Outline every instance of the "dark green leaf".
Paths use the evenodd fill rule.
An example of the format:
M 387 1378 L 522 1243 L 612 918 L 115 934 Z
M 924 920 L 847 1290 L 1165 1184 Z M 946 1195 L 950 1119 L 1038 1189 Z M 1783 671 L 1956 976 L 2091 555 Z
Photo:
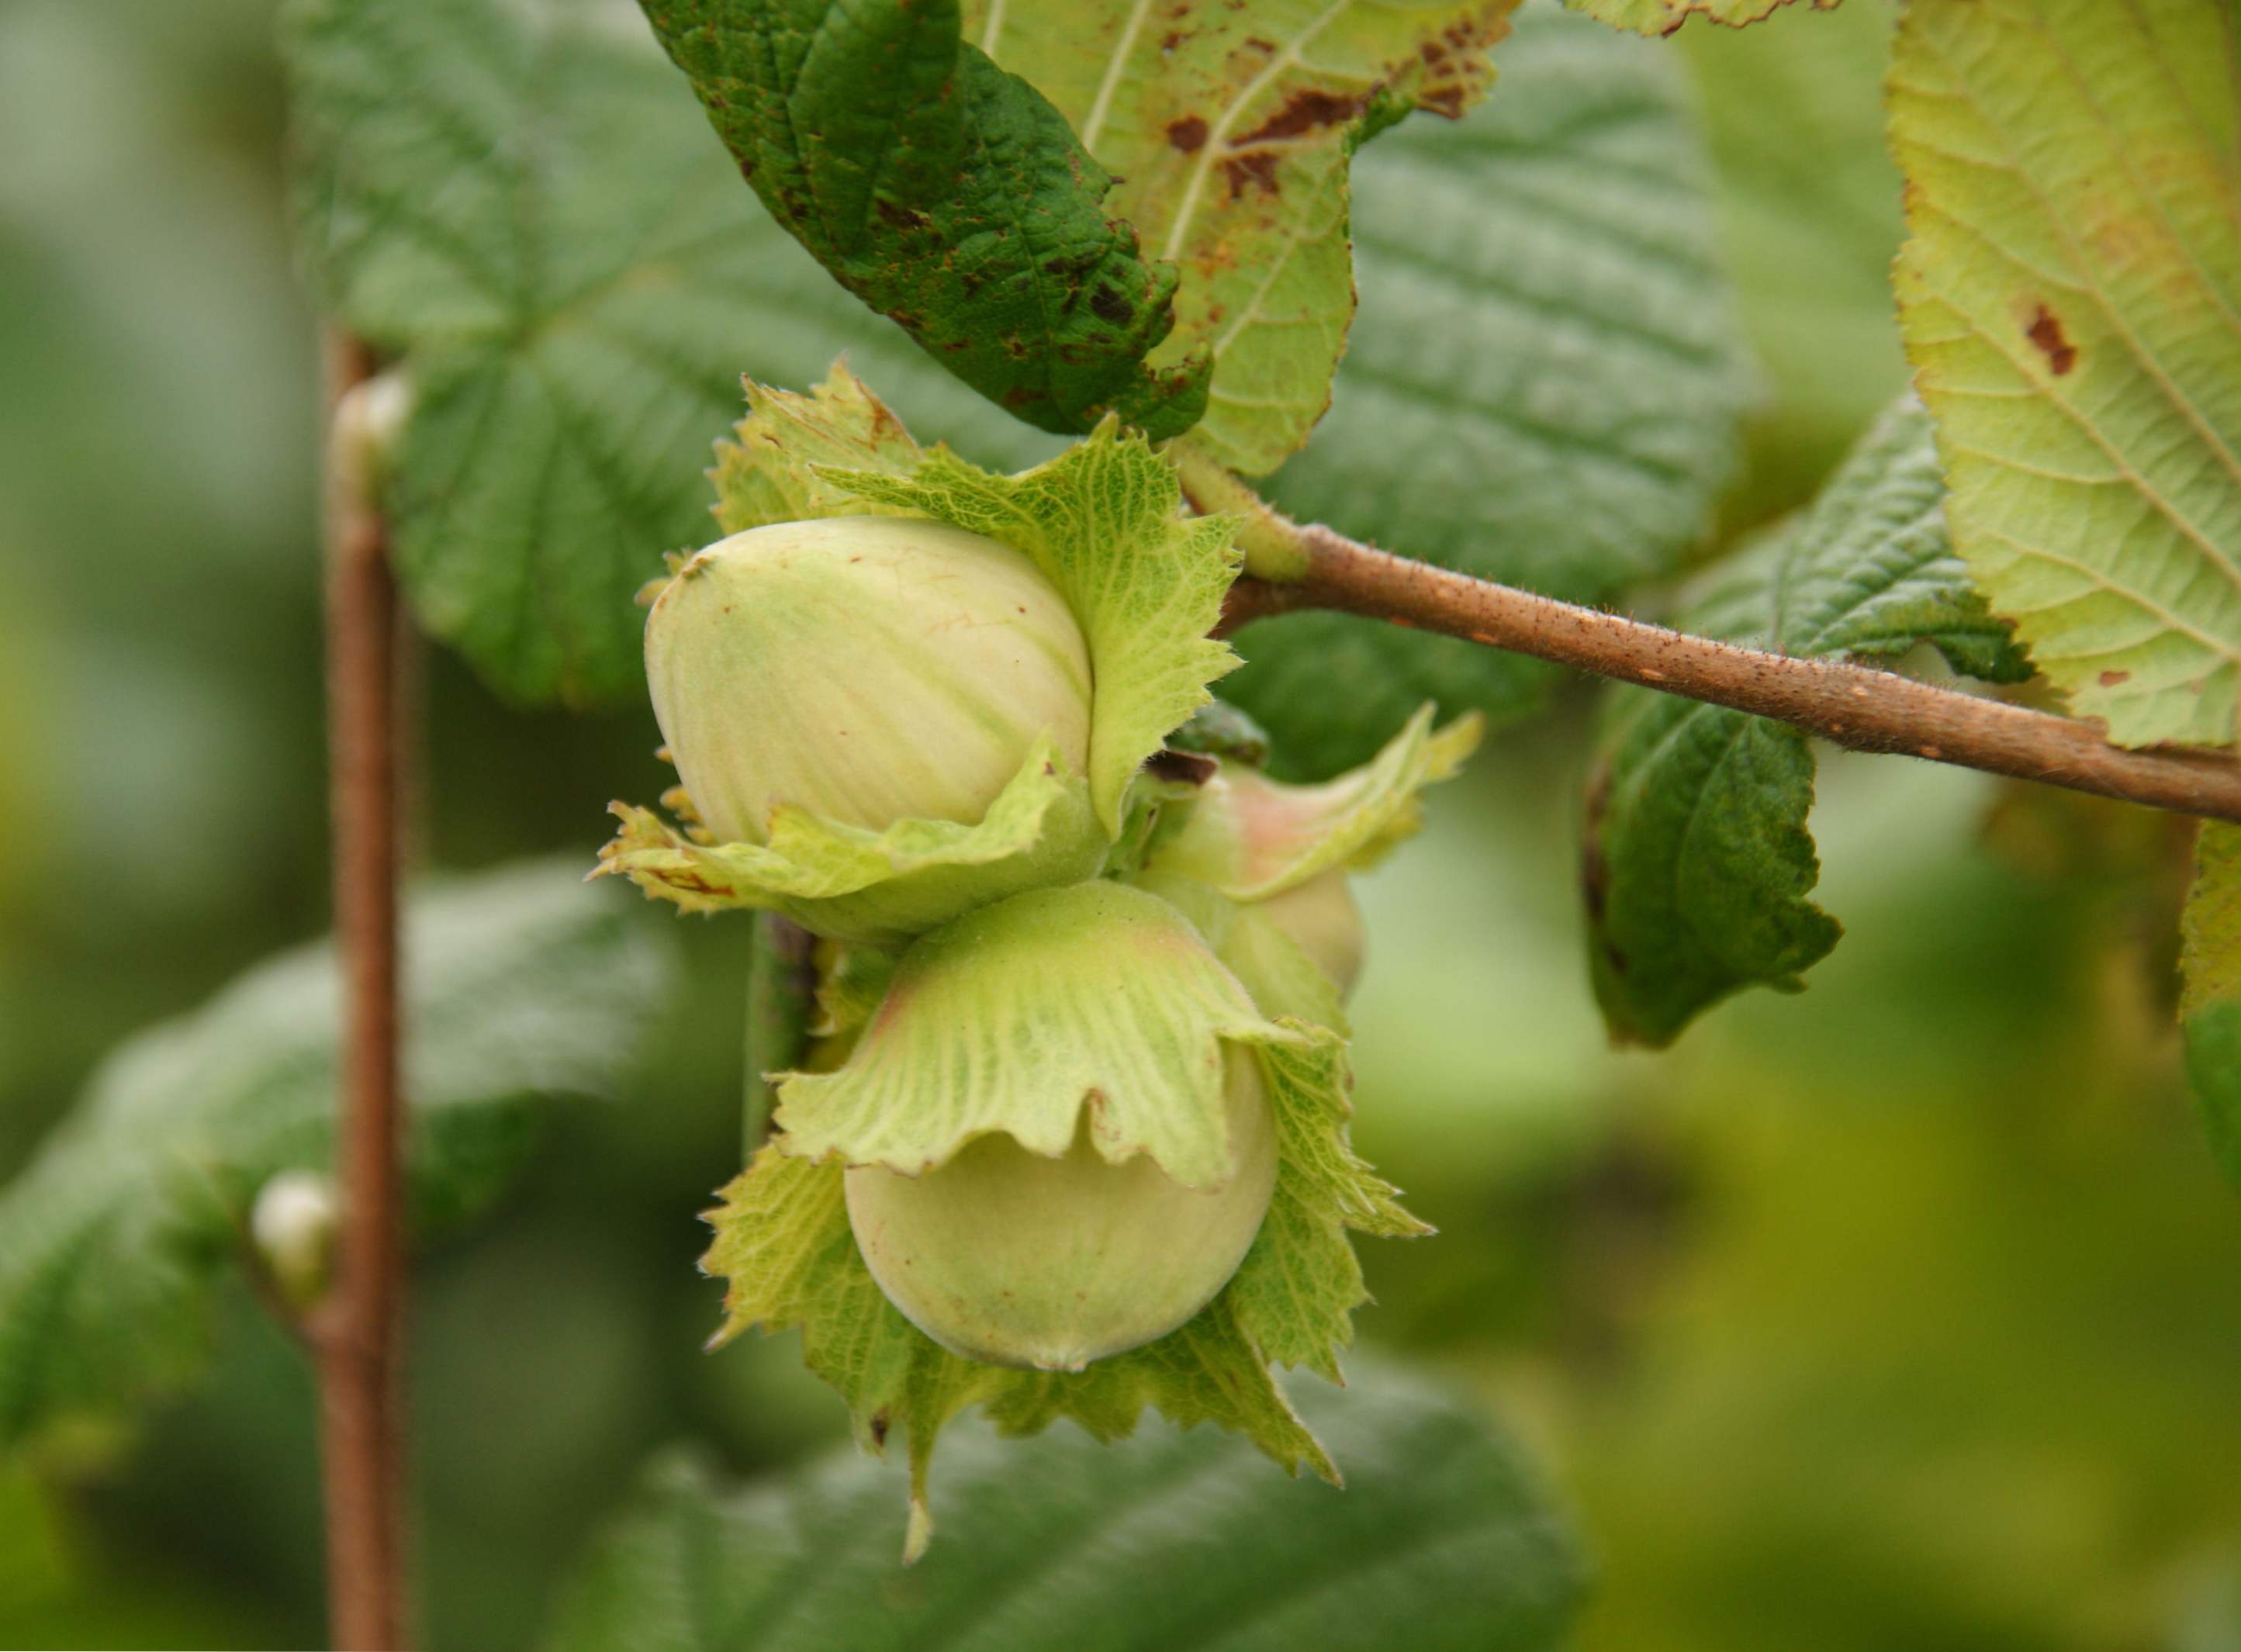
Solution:
M 1805 822 L 1812 800 L 1815 759 L 1798 730 L 1716 706 L 1631 687 L 1611 692 L 1588 801 L 1584 872 L 1595 987 L 1615 1038 L 1664 1045 L 1709 1004 L 1749 984 L 1796 989 L 1798 974 L 1833 948 L 1840 928 L 1807 898 L 1819 871 Z M 1993 681 L 2016 681 L 2030 674 L 2004 623 L 1990 618 L 1950 548 L 1943 516 L 1943 486 L 1927 416 L 1909 400 L 1874 426 L 1804 518 L 1776 532 L 1722 571 L 1716 587 L 1680 620 L 1682 629 L 1804 658 L 1891 659 L 1930 642 L 1959 671 Z
M 661 552 L 713 538 L 705 471 L 711 446 L 742 411 L 741 371 L 772 383 L 812 383 L 846 350 L 919 431 L 1010 466 L 1046 458 L 1049 445 L 972 395 L 847 296 L 756 205 L 653 42 L 631 17 L 574 0 L 291 0 L 283 23 L 297 116 L 300 231 L 313 277 L 337 318 L 402 360 L 416 388 L 389 498 L 398 568 L 424 626 L 465 652 L 498 690 L 520 701 L 634 699 L 643 693 L 637 588 L 661 572 Z
M 1347 1489 L 1273 1476 L 1241 1440 L 1157 1424 L 1123 1445 L 1102 1448 L 1076 1431 L 1003 1442 L 981 1428 L 960 1429 L 936 1502 L 944 1536 L 925 1560 L 906 1572 L 894 1559 L 901 1540 L 899 1474 L 853 1454 L 817 1465 L 794 1482 L 726 1494 L 690 1462 L 657 1464 L 631 1514 L 599 1548 L 563 1609 L 554 1652 L 1524 1652 L 1560 1645 L 1583 1587 L 1577 1547 L 1511 1445 L 1474 1414 L 1395 1378 L 1371 1374 L 1347 1389 L 1301 1395 L 1304 1418 L 1348 1465 Z
M 2228 1175 L 2241 1185 L 2241 828 L 2224 822 L 2204 821 L 2197 846 L 2197 876 L 2184 913 L 2182 963 L 2184 987 L 2181 1007 L 2187 1067 L 2213 1152 Z
M 11 1442 L 55 1420 L 102 1409 L 189 1373 L 201 1359 L 211 1280 L 242 1252 L 247 1216 L 260 1187 L 282 1171 L 324 1169 L 331 1160 L 339 983 L 324 942 L 263 963 L 193 1014 L 138 1035 L 103 1064 L 76 1111 L 0 1197 L 0 1443 Z M 582 886 L 579 867 L 542 862 L 484 875 L 416 900 L 408 922 L 407 1065 L 411 1194 L 418 1224 L 438 1227 L 470 1215 L 502 1189 L 531 1146 L 543 1098 L 609 1091 L 621 1077 L 665 981 L 665 957 L 632 904 Z
M 1143 358 L 1174 327 L 1174 267 L 1146 260 L 1128 224 L 1108 217 L 1102 203 L 1114 184 L 1043 95 L 961 38 L 959 0 L 642 0 L 646 12 L 766 207 L 849 290 L 899 323 L 956 376 L 1040 429 L 1083 431 L 1108 410 L 1158 438 L 1181 433 L 1204 413 L 1211 356 L 1200 352 L 1169 368 L 1147 370 Z
M 1488 105 L 1458 126 L 1419 117 L 1368 146 L 1355 163 L 1355 234 L 1362 301 L 1329 413 L 1308 448 L 1279 475 L 1271 493 L 1287 510 L 1421 558 L 1575 600 L 1595 600 L 1670 566 L 1704 532 L 1712 500 L 1730 465 L 1749 382 L 1742 339 L 1715 246 L 1706 170 L 1684 84 L 1661 49 L 1552 9 L 1527 8 L 1501 53 L 1501 80 Z M 1537 705 L 1549 672 L 1518 656 L 1348 618 L 1310 613 L 1261 623 L 1237 639 L 1250 664 L 1221 688 L 1271 728 L 1282 771 L 1321 775 L 1367 759 L 1425 699 L 1511 719 Z

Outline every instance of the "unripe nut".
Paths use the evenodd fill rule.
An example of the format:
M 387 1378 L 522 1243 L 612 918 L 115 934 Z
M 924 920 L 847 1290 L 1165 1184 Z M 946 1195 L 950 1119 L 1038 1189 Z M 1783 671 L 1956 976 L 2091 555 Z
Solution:
M 1220 773 L 1205 786 L 1181 832 L 1157 853 L 1155 866 L 1226 889 L 1254 886 L 1281 871 L 1320 826 L 1323 788 L 1285 785 L 1247 767 L 1225 763 Z M 1259 911 L 1295 942 L 1347 997 L 1359 980 L 1365 955 L 1364 926 L 1343 867 L 1334 867 L 1255 901 Z
M 1225 1046 L 1225 1114 L 1235 1172 L 1218 1188 L 1186 1188 L 1142 1154 L 1112 1164 L 1090 1142 L 1087 1108 L 1070 1150 L 1057 1159 L 1032 1154 L 1006 1134 L 977 1138 L 941 1167 L 913 1178 L 878 1167 L 850 1167 L 845 1180 L 847 1210 L 860 1249 L 883 1293 L 911 1321 L 944 1348 L 971 1359 L 1004 1366 L 1068 1371 L 1167 1335 L 1194 1315 L 1226 1286 L 1249 1248 L 1270 1204 L 1277 1163 L 1273 1114 L 1255 1058 L 1248 1048 Z
M 723 841 L 766 842 L 772 808 L 793 804 L 833 822 L 880 831 L 906 818 L 975 823 L 1020 768 L 1039 737 L 1047 732 L 1074 773 L 1086 772 L 1090 722 L 1091 665 L 1080 628 L 1055 587 L 1016 549 L 948 525 L 917 518 L 859 516 L 773 525 L 734 535 L 696 553 L 654 600 L 645 639 L 654 712 L 700 819 Z

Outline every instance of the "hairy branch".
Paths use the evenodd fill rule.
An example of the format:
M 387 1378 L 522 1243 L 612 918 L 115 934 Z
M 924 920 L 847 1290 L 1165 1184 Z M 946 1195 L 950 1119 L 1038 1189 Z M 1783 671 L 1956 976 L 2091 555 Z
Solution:
M 1305 565 L 1295 578 L 1244 577 L 1232 591 L 1221 628 L 1226 632 L 1267 616 L 1308 608 L 1349 612 L 1486 644 L 1610 678 L 1783 721 L 1852 750 L 1909 755 L 2200 816 L 2241 821 L 2241 764 L 2227 754 L 2178 749 L 2128 749 L 2107 744 L 2093 724 L 1990 700 L 1860 665 L 1784 656 L 1733 645 L 1438 569 L 1364 545 L 1316 524 L 1293 526 L 1290 542 Z
M 352 396 L 372 378 L 376 364 L 362 342 L 340 337 L 330 342 L 330 377 L 337 400 L 327 457 L 327 649 L 335 926 L 345 975 L 344 1058 L 336 1182 L 340 1194 L 335 1281 L 308 1325 L 318 1354 L 330 1607 L 334 1646 L 347 1652 L 392 1652 L 406 1644 L 404 1573 L 404 1457 L 399 1383 L 404 1287 L 398 986 L 398 609 L 371 472 L 375 458 Z

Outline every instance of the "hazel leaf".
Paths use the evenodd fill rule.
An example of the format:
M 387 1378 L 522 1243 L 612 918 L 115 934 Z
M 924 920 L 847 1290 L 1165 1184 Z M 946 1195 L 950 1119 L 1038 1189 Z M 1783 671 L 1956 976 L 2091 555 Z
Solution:
M 1132 229 L 1105 199 L 1114 184 L 1040 92 L 961 37 L 958 0 L 642 0 L 648 18 L 763 204 L 848 290 L 905 328 L 943 366 L 1025 421 L 1053 432 L 1087 430 L 1109 411 L 1161 437 L 1187 429 L 1203 411 L 1209 362 L 1202 348 L 1148 367 L 1144 358 L 1174 327 L 1174 268 L 1143 256 Z
M 1251 474 L 1267 473 L 1301 445 L 1326 408 L 1356 303 L 1348 223 L 1352 153 L 1368 136 L 1418 108 L 1459 117 L 1494 78 L 1484 51 L 1504 34 L 1515 0 L 1268 0 L 1251 5 L 1149 5 L 1147 0 L 1092 0 L 1062 6 L 974 0 L 966 9 L 967 33 L 1000 64 L 1029 78 L 1067 118 L 1096 160 L 1121 180 L 1109 204 L 1133 225 L 1148 252 L 1181 268 L 1174 334 L 1150 357 L 1155 366 L 1211 351 L 1214 375 L 1202 419 L 1190 436 L 1222 463 Z
M 1097 812 L 1109 835 L 1120 833 L 1126 789 L 1166 735 L 1212 699 L 1207 686 L 1238 663 L 1228 645 L 1209 638 L 1238 565 L 1234 519 L 1226 516 L 1186 518 L 1173 467 L 1145 442 L 1108 422 L 1058 458 L 1016 476 L 993 475 L 940 448 L 927 453 L 907 476 L 867 470 L 824 470 L 819 474 L 867 500 L 931 516 L 1011 545 L 1030 557 L 1060 590 L 1087 638 L 1094 679 L 1088 776 Z
M 2232 4 L 2164 0 L 2106 4 L 1915 0 L 1902 15 L 1889 79 L 1890 138 L 1905 179 L 1910 234 L 1893 272 L 1903 337 L 1948 468 L 1954 548 L 2078 715 L 2101 718 L 2117 743 L 2234 742 L 2241 668 L 2241 25 Z
M 706 541 L 699 478 L 711 434 L 738 415 L 740 371 L 773 380 L 806 381 L 846 347 L 921 425 L 1013 465 L 1040 458 L 1047 442 L 972 392 L 840 289 L 753 200 L 647 30 L 596 0 L 291 0 L 280 9 L 280 48 L 289 79 L 298 242 L 324 309 L 396 363 L 411 388 L 411 411 L 388 467 L 385 498 L 398 578 L 423 629 L 459 651 L 500 694 L 521 702 L 641 703 L 643 619 L 629 600 L 669 550 Z
M 1736 28 L 1763 21 L 1794 0 L 1565 0 L 1570 7 L 1617 28 L 1644 35 L 1670 35 L 1694 17 Z M 1833 10 L 1840 0 L 1810 0 L 1811 10 Z
M 1189 1646 L 1240 1652 L 1557 1652 L 1582 1595 L 1588 1569 L 1567 1522 L 1515 1443 L 1470 1405 L 1389 1368 L 1362 1372 L 1345 1393 L 1314 1388 L 1301 1396 L 1302 1416 L 1348 1465 L 1344 1493 L 1254 1474 L 1249 1445 L 1198 1431 L 1149 1427 L 1126 1451 L 1108 1451 L 1072 1429 L 1020 1444 L 967 1427 L 946 1448 L 938 1500 L 945 1542 L 908 1579 L 893 1575 L 891 1535 L 901 1527 L 893 1472 L 842 1452 L 784 1477 L 735 1487 L 697 1462 L 666 1454 L 650 1468 L 628 1511 L 572 1573 L 549 1652 L 1173 1652 Z
M 186 1378 L 204 1357 L 214 1281 L 246 1258 L 258 1194 L 281 1174 L 327 1168 L 333 1149 L 340 993 L 332 949 L 324 941 L 261 962 L 195 1012 L 131 1038 L 97 1068 L 80 1106 L 0 1194 L 0 1444 L 98 1413 Z M 614 1094 L 667 985 L 669 957 L 634 914 L 584 889 L 565 866 L 533 862 L 431 886 L 410 900 L 405 926 L 405 1096 L 411 1118 L 407 1167 L 412 1218 L 422 1231 L 450 1226 L 487 1206 L 525 1161 L 548 1102 L 560 1096 Z
M 1695 104 L 1676 54 L 1549 5 L 1529 5 L 1498 50 L 1500 90 L 1460 124 L 1411 119 L 1364 148 L 1355 164 L 1354 240 L 1361 302 L 1328 412 L 1308 447 L 1264 490 L 1284 512 L 1475 576 L 1593 605 L 1670 572 L 1707 534 L 1753 383 L 1723 260 Z M 1321 779 L 1369 759 L 1428 698 L 1448 718 L 1475 708 L 1500 725 L 1538 707 L 1555 674 L 1544 664 L 1468 641 L 1304 611 L 1248 625 L 1232 640 L 1248 662 L 1221 690 L 1269 728 L 1281 779 Z
M 1820 868 L 1807 825 L 1816 765 L 1805 736 L 1794 727 L 1724 708 L 1628 686 L 1608 696 L 1586 809 L 1583 877 L 1595 992 L 1614 1038 L 1663 1046 L 1713 1002 L 1750 984 L 1796 990 L 1801 973 L 1834 948 L 1841 929 L 1810 897 Z M 1896 405 L 1864 437 L 1809 512 L 1719 570 L 1713 585 L 1682 617 L 1684 630 L 1803 658 L 1892 660 L 1926 642 L 1957 670 L 1990 681 L 2019 681 L 2030 672 L 2005 623 L 1989 613 L 1946 536 L 1943 482 L 1926 414 L 1910 398 Z

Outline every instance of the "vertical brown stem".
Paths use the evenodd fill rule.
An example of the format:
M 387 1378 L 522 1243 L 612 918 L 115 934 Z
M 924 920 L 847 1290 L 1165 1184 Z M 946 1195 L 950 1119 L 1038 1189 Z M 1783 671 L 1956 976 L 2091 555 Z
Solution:
M 340 1195 L 335 1282 L 311 1327 L 318 1360 L 331 1637 L 342 1652 L 392 1652 L 405 1646 L 402 1421 L 398 1376 L 404 1287 L 399 1086 L 398 918 L 398 606 L 365 440 L 345 416 L 331 428 L 327 462 L 327 652 L 335 924 L 345 993 L 336 1179 Z M 337 404 L 374 373 L 375 361 L 362 341 L 339 337 L 330 342 L 329 371 Z

